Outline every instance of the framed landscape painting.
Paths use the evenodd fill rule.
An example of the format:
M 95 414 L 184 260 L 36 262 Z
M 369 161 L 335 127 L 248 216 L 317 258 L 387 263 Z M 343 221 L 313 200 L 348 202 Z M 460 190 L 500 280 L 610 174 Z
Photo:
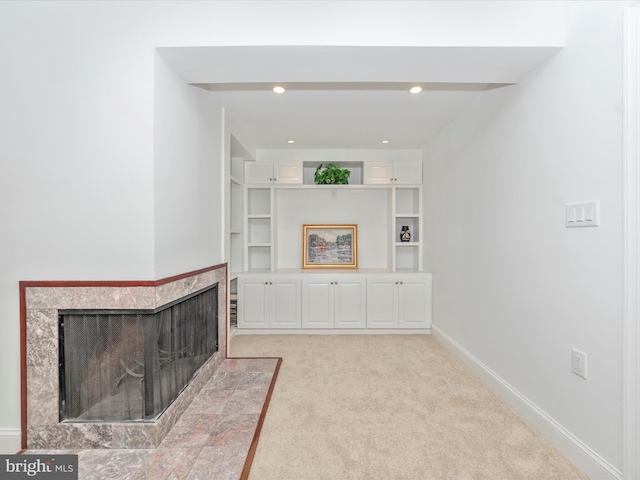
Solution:
M 303 227 L 303 268 L 357 268 L 357 225 L 305 225 Z

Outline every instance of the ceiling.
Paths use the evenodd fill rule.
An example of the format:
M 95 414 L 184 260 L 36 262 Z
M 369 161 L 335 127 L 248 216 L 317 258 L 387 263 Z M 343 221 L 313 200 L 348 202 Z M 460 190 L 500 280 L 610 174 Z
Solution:
M 251 149 L 420 148 L 476 98 L 488 89 L 499 88 L 517 83 L 560 49 L 553 47 L 475 47 L 355 47 L 281 46 L 277 47 L 182 47 L 158 48 L 159 52 L 186 82 L 213 91 L 228 112 L 242 127 L 253 143 Z M 409 86 L 422 85 L 423 91 L 415 95 L 408 92 Z M 274 94 L 271 88 L 280 84 L 287 89 L 284 94 Z
M 214 90 L 227 111 L 250 133 L 257 148 L 273 149 L 286 148 L 341 148 L 421 148 L 429 138 L 449 122 L 470 102 L 490 86 L 483 84 L 443 84 L 431 85 L 422 83 L 424 89 L 421 93 L 413 95 L 408 92 L 409 86 L 404 84 L 322 84 L 311 86 L 282 83 L 288 90 L 283 94 L 274 94 L 269 84 L 248 89 L 242 86 L 220 90 L 217 84 L 206 84 L 207 88 Z M 287 140 L 294 140 L 295 144 L 288 144 Z M 388 140 L 389 144 L 382 144 L 381 140 Z

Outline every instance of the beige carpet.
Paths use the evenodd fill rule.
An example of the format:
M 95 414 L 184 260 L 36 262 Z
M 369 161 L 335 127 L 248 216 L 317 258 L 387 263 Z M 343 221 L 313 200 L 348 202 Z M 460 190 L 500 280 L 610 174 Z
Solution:
M 250 480 L 387 479 L 582 479 L 588 478 L 526 423 L 429 335 L 369 335 L 365 336 L 285 335 L 240 336 L 232 337 L 231 350 L 232 356 L 282 356 L 283 360 L 250 473 Z

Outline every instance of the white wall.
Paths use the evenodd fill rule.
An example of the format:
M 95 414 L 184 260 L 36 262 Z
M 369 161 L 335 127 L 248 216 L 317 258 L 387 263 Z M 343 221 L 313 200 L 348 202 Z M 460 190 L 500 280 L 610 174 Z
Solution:
M 554 420 L 614 472 L 621 470 L 622 296 L 622 8 L 629 2 L 568 2 L 566 48 L 519 85 L 487 91 L 425 148 L 425 178 L 426 270 L 434 273 L 434 325 L 443 333 Z M 601 227 L 568 230 L 564 227 L 565 203 L 600 199 Z M 588 353 L 588 380 L 571 374 L 570 357 L 572 346 Z
M 216 101 L 211 92 L 185 84 L 160 56 L 156 54 L 154 93 L 155 100 L 154 121 L 154 139 L 155 277 L 160 278 L 217 264 L 223 262 L 222 243 L 223 217 L 225 208 L 222 185 L 224 174 L 222 167 L 222 108 Z

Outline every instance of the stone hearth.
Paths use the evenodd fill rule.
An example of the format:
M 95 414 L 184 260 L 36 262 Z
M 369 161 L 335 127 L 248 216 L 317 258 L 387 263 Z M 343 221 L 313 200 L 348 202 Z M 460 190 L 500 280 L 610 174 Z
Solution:
M 26 323 L 26 348 L 23 360 L 26 365 L 26 403 L 23 397 L 23 407 L 26 411 L 26 443 L 25 448 L 34 449 L 137 448 L 156 448 L 164 437 L 225 358 L 227 341 L 226 288 L 226 264 L 156 282 L 123 282 L 90 282 L 21 282 L 23 319 Z M 218 284 L 218 328 L 219 350 L 200 369 L 191 382 L 154 423 L 60 423 L 59 418 L 58 336 L 58 311 L 76 309 L 155 309 L 215 284 Z

